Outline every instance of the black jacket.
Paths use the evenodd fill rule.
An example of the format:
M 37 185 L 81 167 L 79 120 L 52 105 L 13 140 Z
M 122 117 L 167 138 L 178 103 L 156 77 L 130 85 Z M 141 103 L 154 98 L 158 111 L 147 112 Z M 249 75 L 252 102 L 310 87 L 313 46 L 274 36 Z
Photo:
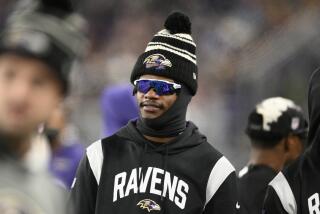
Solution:
M 319 69 L 312 74 L 309 87 L 308 100 L 310 127 L 308 137 L 308 144 L 309 146 L 304 154 L 296 161 L 286 169 L 278 174 L 272 181 L 269 186 L 264 206 L 264 212 L 267 214 L 289 213 L 300 214 L 316 214 L 320 213 L 320 144 L 320 88 L 320 71 Z
M 238 182 L 239 188 L 238 190 L 239 194 L 239 203 L 241 208 L 239 213 L 244 214 L 254 214 L 261 213 L 262 208 L 267 188 L 269 183 L 276 175 L 276 171 L 269 167 L 265 165 L 249 165 L 242 169 L 239 174 L 239 184 Z
M 130 123 L 114 135 L 94 143 L 88 147 L 86 155 L 79 166 L 71 196 L 75 204 L 77 214 L 101 214 L 110 213 L 114 214 L 141 213 L 182 213 L 196 214 L 201 213 L 223 214 L 235 213 L 236 197 L 235 191 L 236 179 L 234 169 L 227 159 L 214 149 L 206 140 L 205 136 L 199 133 L 197 128 L 193 123 L 188 122 L 187 129 L 173 141 L 167 144 L 157 145 L 147 140 L 136 130 L 135 121 Z

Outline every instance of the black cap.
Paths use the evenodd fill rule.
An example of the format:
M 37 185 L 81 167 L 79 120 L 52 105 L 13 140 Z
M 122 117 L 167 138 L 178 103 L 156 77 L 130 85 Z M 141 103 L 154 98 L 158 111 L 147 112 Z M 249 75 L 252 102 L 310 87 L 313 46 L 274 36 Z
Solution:
M 293 101 L 280 97 L 273 97 L 264 100 L 256 106 L 254 110 L 250 113 L 246 130 L 247 135 L 251 138 L 256 140 L 267 141 L 278 141 L 287 136 L 291 134 L 296 135 L 302 138 L 306 138 L 307 134 L 308 126 L 306 119 L 303 114 L 300 107 L 296 105 Z
M 12 15 L 7 20 L 6 25 L 1 34 L 0 41 L 0 53 L 8 52 L 12 52 L 20 55 L 37 58 L 43 61 L 51 67 L 59 79 L 62 81 L 65 94 L 68 90 L 68 80 L 72 65 L 75 59 L 85 52 L 88 43 L 85 34 L 85 21 L 81 16 L 73 11 L 72 4 L 67 0 L 59 0 L 55 1 L 45 0 L 40 1 L 34 0 L 32 1 L 20 1 Z

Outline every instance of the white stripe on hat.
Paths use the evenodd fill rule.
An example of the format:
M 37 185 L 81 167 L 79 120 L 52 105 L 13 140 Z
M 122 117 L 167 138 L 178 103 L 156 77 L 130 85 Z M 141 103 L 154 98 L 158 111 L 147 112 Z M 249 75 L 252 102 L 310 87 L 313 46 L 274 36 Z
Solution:
M 193 39 L 190 34 L 182 33 L 176 33 L 178 34 L 173 34 L 176 35 L 178 37 L 179 37 L 189 40 L 189 41 L 193 42 Z
M 192 45 L 196 47 L 196 45 L 193 41 L 191 36 L 188 34 L 170 34 L 168 30 L 165 29 L 161 31 L 154 35 L 157 36 L 171 38 L 176 39 L 181 41 Z
M 175 50 L 174 49 L 168 48 L 162 45 L 153 45 L 151 46 L 147 46 L 147 47 L 145 51 L 146 52 L 153 50 L 163 50 L 173 53 L 182 57 L 190 61 L 196 65 L 196 60 L 195 60 L 191 57 L 188 55 Z
M 194 59 L 195 61 L 196 59 L 196 55 L 195 55 L 184 49 L 179 48 L 175 46 L 173 46 L 167 43 L 157 42 L 149 42 L 147 46 L 147 47 L 150 46 L 158 45 L 162 45 L 168 48 L 170 48 L 183 53 L 188 55 Z

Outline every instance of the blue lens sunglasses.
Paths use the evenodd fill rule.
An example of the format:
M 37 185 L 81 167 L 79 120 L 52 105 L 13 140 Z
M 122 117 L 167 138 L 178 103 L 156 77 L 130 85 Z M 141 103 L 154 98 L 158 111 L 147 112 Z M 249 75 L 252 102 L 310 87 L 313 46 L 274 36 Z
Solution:
M 156 94 L 160 96 L 165 95 L 170 95 L 176 93 L 180 88 L 181 90 L 181 85 L 179 84 L 163 80 L 151 79 L 139 79 L 134 81 L 135 90 L 145 94 L 152 88 L 155 90 Z

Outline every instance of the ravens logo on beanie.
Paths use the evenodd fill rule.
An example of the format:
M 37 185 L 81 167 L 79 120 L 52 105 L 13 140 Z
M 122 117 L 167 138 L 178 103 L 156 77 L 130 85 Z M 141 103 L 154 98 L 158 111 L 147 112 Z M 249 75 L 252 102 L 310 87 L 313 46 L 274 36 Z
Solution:
M 197 90 L 197 82 L 198 76 L 196 56 L 196 45 L 191 36 L 191 23 L 188 16 L 180 12 L 174 12 L 167 17 L 164 26 L 166 28 L 155 34 L 152 40 L 148 44 L 145 52 L 140 55 L 133 69 L 130 79 L 132 83 L 142 75 L 149 74 L 167 77 L 174 80 L 174 81 L 182 83 L 188 87 L 192 95 L 195 95 Z
M 12 52 L 20 55 L 37 58 L 49 65 L 63 84 L 64 92 L 67 93 L 68 89 L 68 78 L 74 60 L 85 52 L 88 43 L 85 34 L 86 21 L 78 14 L 76 14 L 70 0 L 20 0 L 14 11 L 7 21 L 4 29 L 2 30 L 0 40 L 0 54 L 6 52 Z

